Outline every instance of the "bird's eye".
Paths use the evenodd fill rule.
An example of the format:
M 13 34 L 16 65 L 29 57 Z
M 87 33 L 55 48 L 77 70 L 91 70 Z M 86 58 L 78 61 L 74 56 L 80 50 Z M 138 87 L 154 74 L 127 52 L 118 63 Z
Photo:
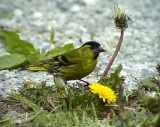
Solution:
M 95 46 L 91 46 L 92 51 L 93 50 L 97 48 Z

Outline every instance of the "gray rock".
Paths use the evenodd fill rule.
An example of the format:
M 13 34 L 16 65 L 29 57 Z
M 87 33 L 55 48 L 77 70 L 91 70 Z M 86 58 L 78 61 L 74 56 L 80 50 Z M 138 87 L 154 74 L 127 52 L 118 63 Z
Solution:
M 62 46 L 68 43 L 74 43 L 75 47 L 82 45 L 79 40 L 81 39 L 83 43 L 87 41 L 91 40 L 91 33 L 93 36 L 93 40 L 100 42 L 107 51 L 100 56 L 98 65 L 102 69 L 97 73 L 101 74 L 108 63 L 114 51 L 120 35 L 120 31 L 115 28 L 114 23 L 112 19 L 112 15 L 114 10 L 113 7 L 117 5 L 122 8 L 123 8 L 130 14 L 132 19 L 134 23 L 129 25 L 129 28 L 125 30 L 125 34 L 123 43 L 120 51 L 109 73 L 113 72 L 118 65 L 121 64 L 123 65 L 123 71 L 127 74 L 124 86 L 127 90 L 132 90 L 137 88 L 137 82 L 142 78 L 146 78 L 150 76 L 157 76 L 158 74 L 155 69 L 157 62 L 160 62 L 160 40 L 159 42 L 160 37 L 159 32 L 160 34 L 159 12 L 160 14 L 160 1 L 158 0 L 151 1 L 149 0 L 142 1 L 136 0 L 125 1 L 121 0 L 108 1 L 104 0 L 98 1 L 100 0 L 69 0 L 41 1 L 35 0 L 31 1 L 17 0 L 12 1 L 10 0 L 0 0 L 0 25 L 5 26 L 12 30 L 17 29 L 21 29 L 20 35 L 21 39 L 26 40 L 32 42 L 37 49 L 50 49 L 58 46 Z M 10 71 L 6 70 L 2 70 L 0 73 L 0 94 L 4 96 L 11 92 L 16 90 L 22 85 L 24 81 L 33 81 L 37 82 L 46 81 L 48 85 L 53 85 L 53 76 L 46 72 L 33 72 L 13 70 Z M 50 30 L 53 25 L 55 28 L 55 40 L 54 44 L 50 45 Z M 96 77 L 96 73 L 93 73 L 84 79 L 92 83 L 98 81 L 98 77 Z M 0 44 L 0 56 L 8 54 L 5 50 L 2 44 Z

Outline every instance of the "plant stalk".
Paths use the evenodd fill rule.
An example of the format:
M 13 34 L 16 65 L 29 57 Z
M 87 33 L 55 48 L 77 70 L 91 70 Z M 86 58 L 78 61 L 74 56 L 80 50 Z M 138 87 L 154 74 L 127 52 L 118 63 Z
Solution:
M 121 29 L 121 33 L 119 41 L 115 51 L 111 59 L 104 72 L 101 76 L 98 82 L 103 81 L 101 80 L 105 77 L 113 63 L 120 49 L 121 45 L 123 41 L 124 32 L 125 28 L 123 26 Z

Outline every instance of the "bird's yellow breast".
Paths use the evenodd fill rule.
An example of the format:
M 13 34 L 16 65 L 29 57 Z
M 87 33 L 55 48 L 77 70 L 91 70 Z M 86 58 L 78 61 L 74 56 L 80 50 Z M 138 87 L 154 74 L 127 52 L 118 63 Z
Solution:
M 97 62 L 97 60 L 88 60 L 84 62 L 83 62 L 80 64 L 70 65 L 72 66 L 66 67 L 62 67 L 60 70 L 60 71 L 63 76 L 65 80 L 73 80 L 80 79 L 88 75 L 95 69 Z

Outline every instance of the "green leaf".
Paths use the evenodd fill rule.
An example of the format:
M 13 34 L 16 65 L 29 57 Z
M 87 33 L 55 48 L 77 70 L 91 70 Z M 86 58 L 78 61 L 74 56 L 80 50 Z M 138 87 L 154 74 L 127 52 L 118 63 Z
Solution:
M 122 65 L 119 65 L 115 71 L 115 72 L 110 74 L 110 76 L 106 76 L 101 82 L 102 84 L 107 85 L 112 89 L 115 91 L 118 91 L 119 85 L 123 83 L 125 79 L 125 77 L 121 76 L 119 76 L 120 73 L 122 69 Z
M 152 122 L 154 126 L 152 127 L 159 127 L 160 123 L 160 112 L 153 120 Z
M 55 76 L 54 78 L 54 82 L 57 89 L 61 91 L 64 90 L 65 90 L 65 85 L 66 85 L 64 81 L 61 77 Z
M 121 71 L 122 69 L 122 65 L 119 65 L 115 71 L 114 74 L 118 75 Z
M 26 62 L 27 62 L 27 59 L 24 55 L 20 54 L 9 54 L 11 55 L 7 55 L 0 57 L 0 70 L 6 69 L 10 69 L 19 67 Z
M 150 78 L 140 80 L 139 84 L 138 82 L 139 89 L 145 88 L 148 89 L 155 91 L 157 91 L 158 93 L 159 89 L 157 82 L 156 84 L 156 79 L 153 77 L 148 77 Z
M 5 102 L 9 104 L 19 104 L 21 102 L 19 101 L 18 101 L 15 99 L 9 96 L 8 97 L 4 98 L 6 97 L 0 98 L 0 102 Z
M 2 127 L 6 127 L 13 126 L 14 121 L 13 120 L 12 118 L 7 118 L 3 117 L 5 118 L 0 118 L 1 119 L 0 122 L 0 126 Z
M 66 52 L 74 49 L 74 46 L 72 42 L 71 44 L 67 44 L 63 47 L 57 47 L 52 50 L 51 50 L 48 52 L 47 53 L 45 56 L 48 58 L 49 58 L 62 54 Z
M 55 30 L 53 26 L 52 25 L 51 30 L 50 41 L 51 43 L 54 42 L 55 34 Z
M 42 117 L 43 118 L 44 116 L 46 116 L 50 114 L 48 112 L 45 112 L 45 111 L 39 111 L 39 112 L 36 112 L 36 114 L 31 116 L 31 117 L 28 118 L 28 119 L 25 119 L 24 121 L 20 122 L 21 125 L 26 124 L 26 123 L 32 123 L 35 120 L 35 122 L 38 117 Z M 41 120 L 39 120 L 40 122 Z M 43 116 L 43 117 L 42 116 Z
M 33 52 L 35 52 L 35 48 L 34 48 L 33 44 L 30 43 L 26 41 L 20 39 L 18 34 L 15 33 L 15 32 L 4 30 L 0 30 L 0 40 L 3 44 L 5 49 L 6 49 L 7 52 L 12 53 L 16 53 L 28 55 Z
M 35 104 L 33 103 L 29 100 L 25 98 L 20 95 L 15 93 L 11 93 L 10 96 L 11 97 L 26 104 L 29 105 L 27 106 L 31 108 L 35 111 L 34 112 L 38 113 L 36 112 L 40 112 L 44 110 L 42 109 Z
M 142 104 L 145 106 L 151 111 L 155 113 L 156 113 L 160 112 L 160 105 L 159 104 L 160 100 L 160 96 L 158 95 L 153 96 L 155 97 L 143 96 L 143 99 Z
M 33 65 L 35 65 L 40 64 L 40 60 L 41 62 L 44 58 L 44 54 L 40 52 L 39 48 L 38 50 L 37 50 L 29 55 L 28 58 L 29 63 Z

